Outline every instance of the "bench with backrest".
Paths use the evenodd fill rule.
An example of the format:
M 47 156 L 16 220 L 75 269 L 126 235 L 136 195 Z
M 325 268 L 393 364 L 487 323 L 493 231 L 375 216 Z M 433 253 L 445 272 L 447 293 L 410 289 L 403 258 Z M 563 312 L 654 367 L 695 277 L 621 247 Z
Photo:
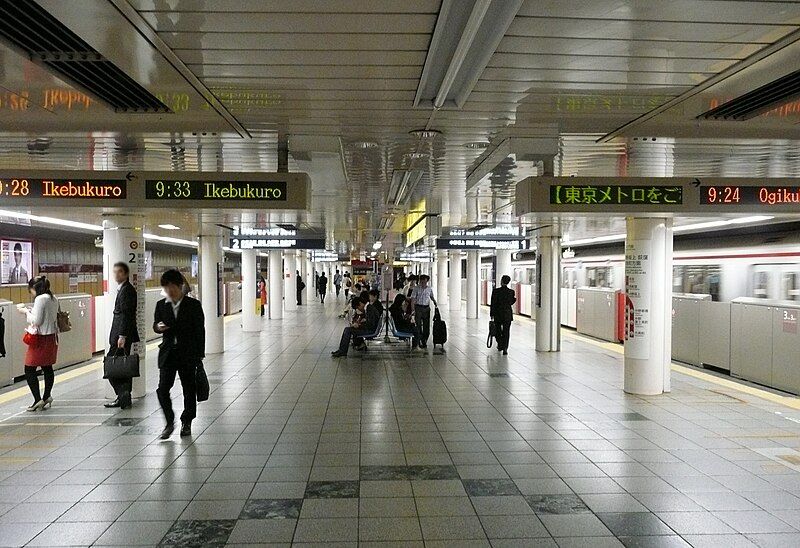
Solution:
M 408 341 L 409 346 L 415 334 L 410 332 L 402 332 L 398 330 L 390 314 L 389 321 L 390 326 L 393 335 L 399 339 Z

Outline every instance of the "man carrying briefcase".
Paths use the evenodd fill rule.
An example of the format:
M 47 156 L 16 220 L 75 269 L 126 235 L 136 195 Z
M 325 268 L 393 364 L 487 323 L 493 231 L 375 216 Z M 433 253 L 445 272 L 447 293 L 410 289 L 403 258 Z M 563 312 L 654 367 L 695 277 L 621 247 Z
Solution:
M 132 374 L 138 375 L 138 358 L 118 359 L 112 358 L 129 356 L 133 343 L 140 341 L 136 323 L 137 305 L 137 292 L 129 280 L 130 271 L 128 265 L 122 261 L 113 265 L 113 275 L 115 280 L 119 285 L 114 306 L 112 324 L 109 337 L 110 348 L 106 355 L 107 359 L 104 368 L 104 377 L 108 378 L 116 394 L 115 400 L 104 405 L 108 408 L 118 407 L 125 409 L 131 407 Z

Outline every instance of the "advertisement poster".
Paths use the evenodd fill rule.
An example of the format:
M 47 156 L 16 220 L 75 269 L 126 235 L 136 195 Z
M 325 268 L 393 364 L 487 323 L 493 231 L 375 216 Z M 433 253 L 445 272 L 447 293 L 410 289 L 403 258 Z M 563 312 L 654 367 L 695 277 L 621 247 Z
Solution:
M 32 243 L 29 241 L 5 240 L 0 240 L 0 254 L 2 258 L 2 269 L 0 272 L 0 283 L 5 284 L 27 284 L 29 280 L 33 275 Z
M 144 254 L 145 268 L 145 279 L 149 280 L 153 278 L 153 257 L 152 250 L 145 250 Z
M 650 355 L 650 298 L 651 242 L 647 240 L 631 240 L 626 243 L 625 250 L 625 291 L 626 295 L 625 308 L 625 356 L 636 359 L 648 359 Z

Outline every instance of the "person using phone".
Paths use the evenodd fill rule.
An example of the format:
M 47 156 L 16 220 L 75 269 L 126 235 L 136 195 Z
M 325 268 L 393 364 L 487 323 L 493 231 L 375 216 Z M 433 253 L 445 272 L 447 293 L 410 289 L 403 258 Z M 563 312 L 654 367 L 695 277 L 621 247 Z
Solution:
M 178 270 L 173 269 L 165 271 L 161 278 L 161 285 L 167 297 L 157 302 L 154 317 L 153 331 L 162 335 L 158 358 L 159 376 L 157 395 L 166 419 L 166 425 L 161 435 L 161 439 L 168 439 L 174 430 L 175 415 L 172 404 L 170 390 L 174 384 L 176 375 L 180 378 L 183 393 L 184 409 L 181 415 L 181 436 L 191 436 L 191 424 L 196 415 L 196 370 L 204 358 L 205 340 L 204 316 L 200 302 L 184 293 L 185 279 Z

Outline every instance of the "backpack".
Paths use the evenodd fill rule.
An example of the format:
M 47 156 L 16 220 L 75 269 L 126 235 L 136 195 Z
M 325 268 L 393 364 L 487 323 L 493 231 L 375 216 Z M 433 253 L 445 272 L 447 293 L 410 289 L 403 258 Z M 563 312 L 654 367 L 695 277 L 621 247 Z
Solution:
M 56 316 L 56 320 L 58 332 L 62 333 L 70 331 L 72 328 L 70 317 L 70 313 L 66 311 L 62 311 L 59 304 L 59 309 Z

